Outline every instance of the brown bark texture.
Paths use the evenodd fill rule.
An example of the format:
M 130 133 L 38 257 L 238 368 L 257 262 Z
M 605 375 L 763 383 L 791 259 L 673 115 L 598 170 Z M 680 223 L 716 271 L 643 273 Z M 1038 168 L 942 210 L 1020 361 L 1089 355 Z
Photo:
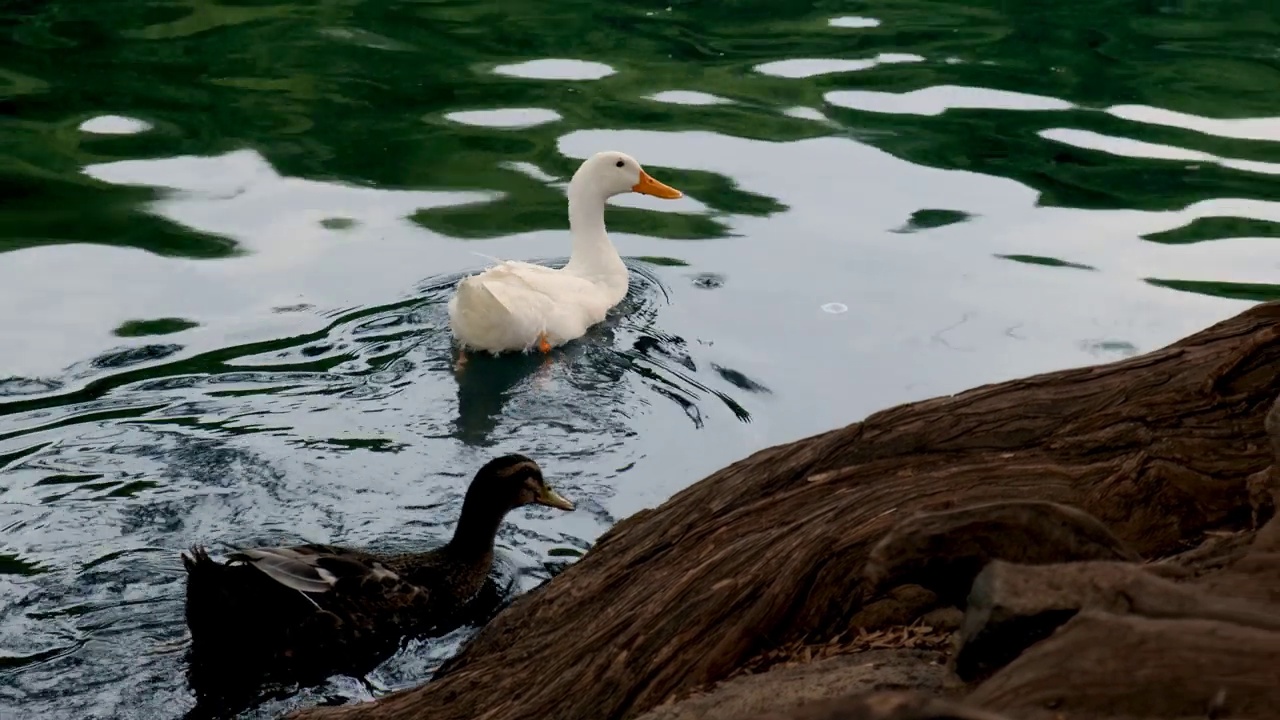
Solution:
M 1158 619 L 1083 610 L 1046 641 L 1033 646 L 965 698 L 971 705 L 1020 717 L 1028 711 L 1050 708 L 1065 716 L 1168 718 L 1211 714 L 1216 704 L 1222 717 L 1268 718 L 1280 713 L 1280 633 L 1222 621 L 1197 619 Z
M 809 704 L 793 712 L 788 713 L 772 712 L 739 717 L 739 720 L 1011 720 L 1006 716 L 981 710 L 970 706 L 908 692 L 882 692 L 862 695 L 855 698 L 843 698 Z
M 1129 614 L 1158 619 L 1204 619 L 1280 633 L 1280 608 L 1207 593 L 1192 585 L 1180 584 L 1159 577 L 1132 563 L 1088 562 L 1033 566 L 1013 564 L 998 560 L 991 562 L 974 581 L 954 666 L 957 675 L 966 681 L 980 679 L 987 668 L 1003 666 L 1034 644 L 1046 638 L 1081 611 L 1095 610 L 1117 615 Z
M 1063 370 L 888 409 L 849 426 L 756 453 L 694 484 L 653 510 L 643 511 L 615 525 L 578 563 L 499 613 L 432 682 L 367 704 L 300 711 L 298 720 L 623 720 L 724 679 L 751 659 L 792 642 L 820 644 L 893 616 L 890 588 L 942 576 L 946 582 L 914 592 L 913 614 L 930 610 L 923 598 L 964 605 L 963 590 L 991 559 L 1020 563 L 1149 561 L 1187 551 L 1209 531 L 1247 529 L 1255 515 L 1273 513 L 1268 485 L 1273 450 L 1263 425 L 1280 388 L 1280 303 L 1262 304 L 1165 348 L 1107 365 Z M 1249 671 L 1248 663 L 1280 650 L 1274 631 L 1231 621 L 1275 600 L 1280 584 L 1280 542 L 1265 540 L 1273 521 L 1252 544 L 1236 543 L 1231 560 L 1202 559 L 1201 570 L 1166 567 L 1160 577 L 1182 572 L 1196 588 L 1252 602 L 1228 607 L 1181 599 L 1140 601 L 1165 613 L 1160 619 L 1114 611 L 1117 605 L 1081 591 L 1081 607 L 1055 620 L 1048 636 L 1002 666 L 965 700 L 968 715 L 923 714 L 912 717 L 1032 717 L 1031 711 L 1070 696 L 1095 716 L 1160 717 L 1122 704 L 1122 685 L 1150 666 L 1184 687 L 1159 709 L 1174 716 L 1202 700 L 1252 710 L 1269 697 L 1262 684 L 1280 665 Z M 1073 673 L 1111 685 L 1095 694 L 1077 692 Z M 1101 661 L 1108 646 L 1132 659 L 1127 672 Z M 936 558 L 967 527 L 975 529 L 951 560 Z M 873 714 L 860 695 L 843 717 L 899 717 Z M 1159 579 L 1132 581 L 1116 576 L 1113 586 L 1160 588 Z M 1192 658 L 1198 653 L 1220 664 L 1217 670 Z M 1229 645 L 1241 652 L 1234 660 L 1221 650 Z
M 1079 560 L 1141 560 L 1095 518 L 1077 509 L 1054 502 L 1023 500 L 976 504 L 950 510 L 917 513 L 902 521 L 871 549 L 864 571 L 871 593 L 908 583 L 921 585 L 953 604 L 960 604 L 969 593 L 974 578 L 993 557 L 1024 563 L 1054 563 Z

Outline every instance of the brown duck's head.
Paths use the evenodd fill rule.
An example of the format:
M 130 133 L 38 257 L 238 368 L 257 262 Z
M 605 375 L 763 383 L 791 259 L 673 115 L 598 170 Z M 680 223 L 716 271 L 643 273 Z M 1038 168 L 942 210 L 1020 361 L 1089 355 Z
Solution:
M 505 511 L 534 503 L 568 511 L 574 509 L 574 505 L 550 487 L 545 481 L 540 467 L 534 460 L 519 454 L 509 454 L 491 460 L 478 471 L 468 491 L 468 500 L 483 498 L 484 502 L 502 506 Z

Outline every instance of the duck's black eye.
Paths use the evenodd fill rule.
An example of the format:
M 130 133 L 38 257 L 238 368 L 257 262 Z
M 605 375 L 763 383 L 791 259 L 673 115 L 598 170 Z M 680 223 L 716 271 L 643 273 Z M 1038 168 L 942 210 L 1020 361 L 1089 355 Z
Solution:
M 623 160 L 619 160 L 616 162 L 616 166 L 620 168 L 624 167 L 625 163 Z

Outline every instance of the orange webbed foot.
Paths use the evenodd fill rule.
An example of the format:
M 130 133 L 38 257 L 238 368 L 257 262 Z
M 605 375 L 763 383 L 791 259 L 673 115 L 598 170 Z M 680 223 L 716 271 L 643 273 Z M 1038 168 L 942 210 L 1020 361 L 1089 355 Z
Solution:
M 545 332 L 539 333 L 538 347 L 541 352 L 545 354 L 551 351 L 552 347 L 548 340 Z

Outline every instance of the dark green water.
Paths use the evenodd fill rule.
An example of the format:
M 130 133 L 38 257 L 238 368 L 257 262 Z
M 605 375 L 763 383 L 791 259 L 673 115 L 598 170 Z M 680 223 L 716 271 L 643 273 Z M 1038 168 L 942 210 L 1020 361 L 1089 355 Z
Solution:
M 181 551 L 186 545 L 304 540 L 412 548 L 447 538 L 469 475 L 493 453 L 528 452 L 581 508 L 573 513 L 516 512 L 503 532 L 500 577 L 533 588 L 615 522 L 753 450 L 848 423 L 882 407 L 1042 370 L 1105 361 L 1152 349 L 1280 293 L 1280 7 L 1266 0 L 1037 2 L 502 2 L 0 2 L 0 530 L 0 717 L 179 719 L 193 704 L 184 680 Z M 583 157 L 604 148 L 629 151 L 686 200 L 620 199 L 607 222 L 634 269 L 632 294 L 608 324 L 556 354 L 549 369 L 515 358 L 478 363 L 460 378 L 453 375 L 443 305 L 450 283 L 491 256 L 556 259 L 568 254 L 563 184 Z M 468 635 L 467 631 L 411 645 L 368 678 L 378 692 L 419 683 Z M 328 686 L 259 707 L 251 716 L 271 717 L 300 704 L 370 698 L 362 683 L 339 677 Z

